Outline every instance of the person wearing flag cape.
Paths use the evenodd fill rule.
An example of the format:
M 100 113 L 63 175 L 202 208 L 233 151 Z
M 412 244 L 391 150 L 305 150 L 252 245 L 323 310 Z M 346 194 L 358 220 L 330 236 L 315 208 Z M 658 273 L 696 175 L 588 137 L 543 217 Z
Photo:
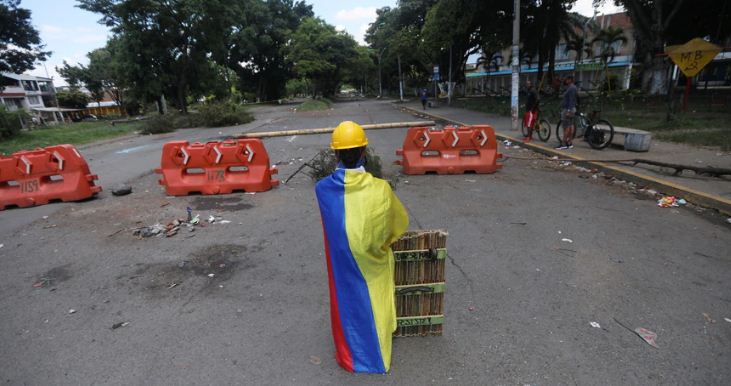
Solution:
M 394 257 L 390 245 L 404 233 L 408 226 L 408 216 L 405 209 L 386 181 L 374 177 L 365 170 L 367 138 L 362 126 L 350 121 L 339 123 L 332 135 L 331 148 L 335 151 L 338 161 L 338 167 L 331 175 L 319 181 L 315 188 L 322 220 L 329 286 L 331 323 L 336 352 L 336 362 L 347 371 L 362 373 L 388 373 L 391 361 L 392 335 L 396 328 L 394 272 Z

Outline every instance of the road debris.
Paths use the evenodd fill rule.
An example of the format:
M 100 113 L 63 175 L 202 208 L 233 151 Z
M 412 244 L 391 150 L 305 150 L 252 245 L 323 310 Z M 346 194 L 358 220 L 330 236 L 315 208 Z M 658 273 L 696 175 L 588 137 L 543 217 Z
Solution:
M 129 194 L 132 193 L 132 187 L 128 185 L 122 185 L 118 186 L 112 190 L 112 195 L 117 196 L 124 196 Z
M 504 146 L 507 147 L 508 147 L 512 146 L 512 142 L 508 140 L 504 140 L 503 143 Z
M 315 356 L 310 356 L 309 360 L 310 362 L 311 363 L 315 365 L 320 365 L 321 363 L 321 359 L 319 357 Z
M 660 349 L 656 342 L 657 334 L 649 330 L 642 327 L 638 327 L 634 329 L 632 329 L 615 318 L 612 319 L 621 326 L 637 335 L 647 343 L 651 346 Z
M 724 320 L 729 323 L 731 323 L 731 319 L 729 318 L 724 317 Z
M 211 273 L 207 275 L 209 278 L 214 278 L 215 276 L 215 274 Z
M 128 326 L 131 323 L 127 322 L 117 322 L 119 323 L 114 323 L 111 328 L 114 330 L 119 328 Z
M 571 239 L 566 238 L 562 238 L 562 240 L 560 241 L 564 242 L 573 243 L 573 240 Z
M 674 196 L 665 196 L 658 200 L 657 204 L 658 206 L 663 208 L 674 207 L 678 207 L 682 205 L 686 205 L 687 204 L 686 200 L 682 199 L 683 198 L 680 199 Z
M 716 319 L 715 321 L 708 313 L 704 312 L 702 314 L 706 322 L 711 323 L 716 323 Z
M 67 312 L 70 314 L 75 314 L 77 311 L 75 309 L 71 309 Z
M 4 247 L 4 244 L 0 244 L 0 249 Z
M 589 323 L 591 324 L 590 325 L 595 328 L 601 328 L 600 324 L 597 322 L 593 321 Z

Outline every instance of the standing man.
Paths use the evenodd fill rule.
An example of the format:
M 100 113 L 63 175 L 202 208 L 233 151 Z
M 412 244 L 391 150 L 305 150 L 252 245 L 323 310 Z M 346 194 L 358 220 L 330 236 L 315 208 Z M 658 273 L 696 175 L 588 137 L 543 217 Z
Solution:
M 329 285 L 331 322 L 338 364 L 349 372 L 384 373 L 389 371 L 391 359 L 392 334 L 396 327 L 394 269 L 394 257 L 390 245 L 404 233 L 408 226 L 408 216 L 405 209 L 386 181 L 374 177 L 364 169 L 366 148 L 368 141 L 362 126 L 350 121 L 339 123 L 332 135 L 331 148 L 335 151 L 338 161 L 338 168 L 332 174 L 317 183 L 316 192 L 322 219 Z
M 573 75 L 569 75 L 565 78 L 564 82 L 567 87 L 560 106 L 561 110 L 561 123 L 564 129 L 564 139 L 559 138 L 560 144 L 556 149 L 560 150 L 564 150 L 573 148 L 573 140 L 575 128 L 574 125 L 574 117 L 576 113 L 577 101 L 577 89 L 574 83 Z
M 428 98 L 428 96 L 426 88 L 422 88 L 420 92 L 420 98 L 422 105 L 422 106 L 425 111 L 426 107 Z
M 534 126 L 537 118 L 539 102 L 538 104 L 538 96 L 530 80 L 526 80 L 526 90 L 527 92 L 524 117 L 524 125 L 527 129 L 528 135 L 522 139 L 524 143 L 529 143 L 532 139 Z

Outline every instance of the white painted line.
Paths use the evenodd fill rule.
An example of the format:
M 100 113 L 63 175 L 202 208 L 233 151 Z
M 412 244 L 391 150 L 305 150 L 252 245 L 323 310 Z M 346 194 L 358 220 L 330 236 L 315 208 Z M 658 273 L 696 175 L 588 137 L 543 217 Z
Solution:
M 63 170 L 64 166 L 64 159 L 58 152 L 54 151 L 54 152 L 52 155 L 55 157 L 59 164 L 59 170 Z
M 116 154 L 125 154 L 134 153 L 150 147 L 156 146 L 158 145 L 152 144 L 149 144 L 145 145 L 134 147 L 124 149 L 116 152 Z
M 25 164 L 26 168 L 26 174 L 30 174 L 31 169 L 31 165 L 30 161 L 29 161 L 23 156 L 19 159 Z
M 254 153 L 249 144 L 246 144 L 246 148 L 248 152 L 248 162 L 250 163 L 252 160 L 254 156 Z
M 483 128 L 481 131 L 481 132 L 483 139 L 480 145 L 481 147 L 485 145 L 485 144 L 488 140 L 488 138 Z
M 221 157 L 222 159 L 222 154 L 218 148 L 217 147 L 217 146 L 212 147 L 217 155 L 215 163 L 217 164 L 220 163 Z

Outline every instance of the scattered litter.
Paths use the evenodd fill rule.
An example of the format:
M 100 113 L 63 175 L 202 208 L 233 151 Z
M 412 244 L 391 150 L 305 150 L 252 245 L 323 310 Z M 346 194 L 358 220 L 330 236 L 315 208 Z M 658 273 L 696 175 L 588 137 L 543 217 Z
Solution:
M 77 311 L 75 309 L 71 309 L 67 312 L 70 314 L 75 314 Z
M 590 321 L 590 325 L 595 328 L 601 328 L 600 324 L 597 322 L 592 321 L 591 323 Z
M 731 319 L 724 317 L 724 320 L 727 322 L 731 323 Z
M 122 185 L 117 187 L 112 190 L 112 195 L 117 196 L 122 196 L 130 194 L 132 191 L 132 187 L 128 185 Z
M 171 204 L 168 202 L 166 202 L 160 205 L 161 209 L 163 207 L 165 207 Z
M 171 289 L 175 287 L 178 286 L 179 283 L 175 282 L 171 284 L 166 288 Z M 184 262 L 180 262 L 183 264 L 184 266 Z M 180 268 L 180 263 L 179 266 Z
M 715 321 L 708 313 L 704 312 L 702 314 L 706 322 L 711 323 L 716 323 L 716 319 Z
M 557 160 L 560 158 L 558 156 L 554 156 L 550 158 L 553 160 Z
M 582 172 L 590 172 L 593 170 L 579 166 L 575 166 L 574 168 L 579 171 Z
M 0 249 L 4 247 L 4 244 L 0 244 Z
M 469 306 L 468 309 L 470 312 L 474 311 L 475 309 L 475 307 L 473 306 Z
M 228 220 L 227 220 L 222 220 L 218 222 L 221 224 L 228 224 L 232 222 Z
M 558 234 L 562 234 L 562 231 L 560 230 L 559 229 Z
M 147 238 L 155 236 L 166 230 L 166 228 L 161 224 L 157 223 L 151 226 L 139 228 L 134 230 L 133 235 L 142 238 Z
M 568 161 L 561 161 L 560 164 L 560 166 L 571 166 L 572 164 L 572 162 Z
M 113 330 L 123 327 L 125 327 L 131 323 L 127 322 L 118 322 L 113 324 L 112 327 Z
M 504 146 L 508 147 L 512 146 L 512 142 L 508 140 L 504 140 L 503 142 Z
M 562 240 L 560 241 L 564 242 L 573 243 L 573 240 L 566 238 L 562 238 Z
M 195 225 L 199 224 L 200 222 L 200 218 L 198 214 L 196 214 L 189 222 L 190 224 Z
M 219 285 L 219 288 L 223 288 L 224 286 L 223 285 Z
M 41 217 L 44 219 L 44 220 L 49 218 L 49 216 L 45 215 Z
M 613 318 L 616 323 L 628 330 L 634 333 L 644 340 L 644 341 L 655 348 L 659 348 L 656 342 L 657 334 L 647 329 L 640 327 L 632 329 L 615 318 Z
M 464 180 L 467 182 L 473 183 L 477 182 L 476 180 L 468 179 Z
M 310 356 L 309 360 L 312 364 L 316 365 L 320 365 L 321 363 L 321 359 L 319 357 L 315 356 Z
M 686 203 L 687 202 L 683 199 L 679 199 L 674 196 L 666 196 L 657 201 L 657 205 L 660 207 L 664 208 L 673 207 L 677 207 L 681 205 L 685 205 Z
M 209 216 L 207 221 L 210 223 L 214 223 L 216 220 L 214 216 L 212 215 Z
M 520 149 L 521 147 L 517 145 L 512 146 L 513 149 Z
M 211 273 L 207 275 L 209 278 L 212 278 L 216 275 L 212 273 Z
M 727 218 L 726 222 L 730 224 L 731 224 L 731 218 Z M 0 248 L 2 248 L 2 244 L 0 244 Z
M 255 192 L 245 192 L 245 194 L 251 195 L 255 195 L 257 193 Z

